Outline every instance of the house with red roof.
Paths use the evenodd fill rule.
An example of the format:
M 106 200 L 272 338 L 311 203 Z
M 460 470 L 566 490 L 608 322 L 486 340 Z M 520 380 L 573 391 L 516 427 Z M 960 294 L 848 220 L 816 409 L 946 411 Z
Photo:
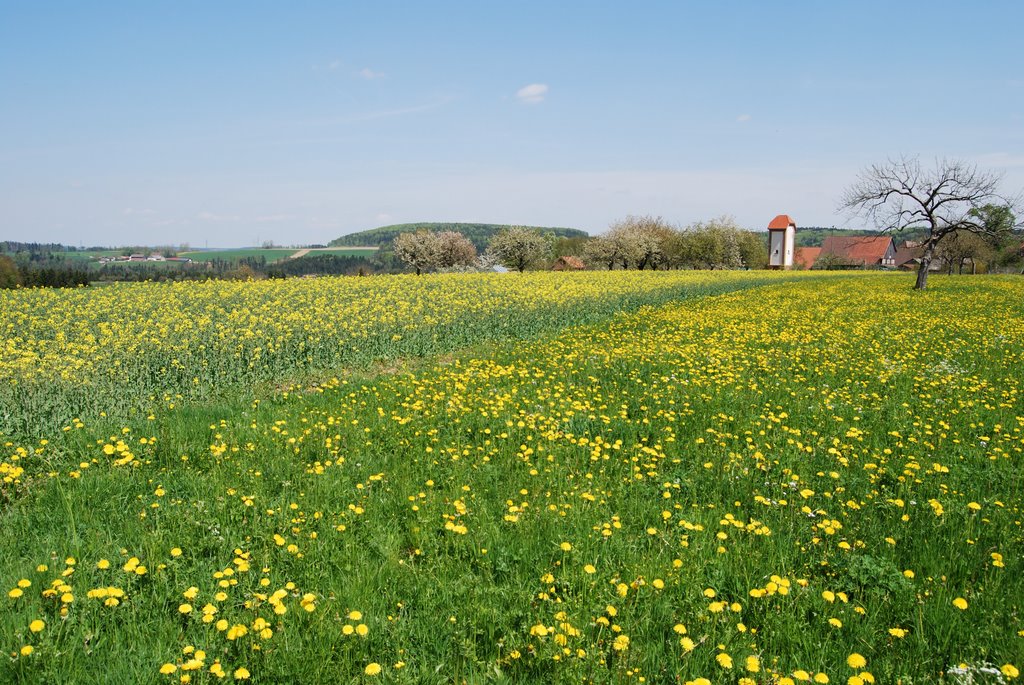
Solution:
M 579 257 L 571 256 L 562 256 L 557 258 L 552 267 L 552 271 L 573 271 L 585 269 L 585 265 Z
M 891 236 L 827 236 L 823 244 L 820 257 L 831 257 L 839 265 L 849 268 L 893 268 L 896 264 L 896 248 Z
M 814 265 L 822 251 L 822 247 L 799 247 L 795 249 L 794 261 L 794 265 L 806 269 L 811 269 Z

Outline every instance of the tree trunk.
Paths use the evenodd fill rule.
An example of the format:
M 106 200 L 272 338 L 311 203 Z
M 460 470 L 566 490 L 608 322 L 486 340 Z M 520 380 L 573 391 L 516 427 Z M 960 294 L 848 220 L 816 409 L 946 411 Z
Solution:
M 922 255 L 916 281 L 914 288 L 918 290 L 922 290 L 926 289 L 928 275 L 935 247 L 935 241 L 929 240 Z

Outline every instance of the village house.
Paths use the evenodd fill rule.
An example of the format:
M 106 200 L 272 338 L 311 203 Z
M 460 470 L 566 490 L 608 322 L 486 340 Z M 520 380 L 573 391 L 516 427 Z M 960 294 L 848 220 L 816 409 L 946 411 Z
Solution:
M 823 243 L 819 259 L 831 258 L 835 267 L 844 268 L 894 268 L 896 264 L 896 248 L 891 236 L 828 236 Z
M 812 268 L 820 255 L 822 251 L 822 247 L 797 247 L 794 256 L 794 265 L 799 268 L 808 269 Z
M 552 267 L 552 271 L 567 271 L 582 270 L 585 268 L 585 264 L 578 258 L 573 256 L 561 256 L 556 259 Z

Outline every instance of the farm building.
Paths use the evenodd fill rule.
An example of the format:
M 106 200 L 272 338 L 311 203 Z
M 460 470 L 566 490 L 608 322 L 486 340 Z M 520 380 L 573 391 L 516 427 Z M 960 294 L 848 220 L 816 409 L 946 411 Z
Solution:
M 567 271 L 582 270 L 585 268 L 585 264 L 578 258 L 573 256 L 561 256 L 556 259 L 552 267 L 552 271 Z
M 891 268 L 896 266 L 896 250 L 894 242 L 890 236 L 829 236 L 823 242 L 820 258 L 830 257 L 838 267 L 855 268 Z
M 811 269 L 814 265 L 822 251 L 822 247 L 799 247 L 795 249 L 794 261 L 794 265 L 806 269 Z

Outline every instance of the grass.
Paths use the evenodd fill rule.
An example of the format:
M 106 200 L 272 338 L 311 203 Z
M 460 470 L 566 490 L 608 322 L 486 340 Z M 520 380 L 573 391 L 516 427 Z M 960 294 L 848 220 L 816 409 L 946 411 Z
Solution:
M 178 253 L 178 257 L 189 258 L 197 262 L 220 260 L 235 262 L 248 258 L 256 258 L 263 257 L 269 263 L 288 258 L 298 251 L 290 248 L 238 248 L 236 249 L 192 251 Z
M 907 276 L 805 278 L 647 306 L 539 328 L 510 340 L 467 338 L 464 348 L 381 374 L 364 367 L 253 397 L 186 402 L 126 421 L 121 416 L 70 422 L 45 443 L 9 444 L 8 472 L 0 537 L 0 588 L 13 592 L 0 619 L 0 640 L 11 657 L 0 665 L 0 679 L 10 681 L 215 682 L 212 666 L 254 682 L 727 682 L 778 683 L 826 674 L 830 682 L 951 682 L 952 666 L 992 664 L 1010 675 L 1023 665 L 1021 492 L 1024 421 L 1020 411 L 1024 331 L 1023 285 L 1016 278 L 936 278 L 927 293 L 912 292 Z
M 310 250 L 309 255 L 327 254 L 342 257 L 346 256 L 351 257 L 367 257 L 371 256 L 380 249 L 375 246 L 371 247 L 359 247 L 337 248 L 318 248 Z

